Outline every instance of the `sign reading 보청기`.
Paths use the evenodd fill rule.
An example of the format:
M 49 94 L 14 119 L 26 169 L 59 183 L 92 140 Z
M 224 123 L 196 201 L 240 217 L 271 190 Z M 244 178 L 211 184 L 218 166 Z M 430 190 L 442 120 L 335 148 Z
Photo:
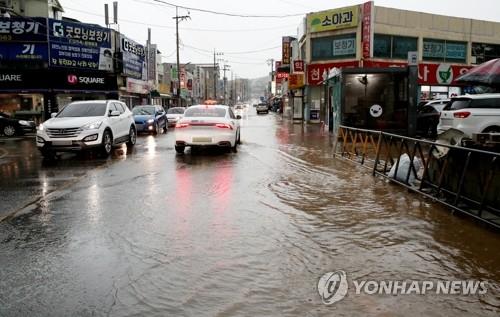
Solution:
M 0 61 L 48 61 L 47 33 L 46 18 L 34 18 L 12 17 L 10 18 L 0 18 Z
M 113 71 L 113 53 L 111 49 L 111 30 L 95 25 L 86 24 L 59 20 L 49 19 L 49 33 L 50 67 L 56 67 L 77 68 L 84 69 Z
M 123 74 L 130 77 L 138 79 L 146 80 L 146 72 L 145 74 L 146 66 L 145 61 L 146 53 L 145 46 L 142 45 L 120 34 L 120 40 L 121 50 L 123 53 Z
M 352 6 L 348 7 L 330 10 L 313 13 L 307 15 L 307 27 L 311 33 L 326 31 L 344 28 L 356 27 L 358 24 L 359 6 Z

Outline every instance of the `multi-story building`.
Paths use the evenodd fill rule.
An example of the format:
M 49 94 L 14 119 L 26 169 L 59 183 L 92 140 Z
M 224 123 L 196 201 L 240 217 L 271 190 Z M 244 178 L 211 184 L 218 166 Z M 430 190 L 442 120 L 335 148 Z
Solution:
M 500 56 L 500 22 L 494 22 L 447 16 L 375 6 L 373 0 L 363 4 L 311 13 L 305 17 L 297 35 L 299 55 L 299 59 L 304 60 L 306 64 L 306 86 L 304 90 L 304 103 L 307 113 L 321 107 L 321 119 L 328 123 L 329 109 L 324 108 L 326 104 L 323 83 L 332 68 L 359 68 L 363 69 L 376 68 L 407 67 L 410 54 L 418 66 L 418 88 L 423 98 L 443 98 L 462 93 L 464 88 L 454 81 L 458 76 L 475 65 Z M 342 100 L 348 106 L 356 104 L 355 98 Z

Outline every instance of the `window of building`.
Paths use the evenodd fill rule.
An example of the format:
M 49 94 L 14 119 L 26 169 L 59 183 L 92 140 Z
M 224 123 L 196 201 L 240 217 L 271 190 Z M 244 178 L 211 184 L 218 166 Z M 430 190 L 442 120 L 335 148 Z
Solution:
M 471 64 L 480 64 L 493 59 L 500 58 L 500 45 L 498 44 L 473 43 L 472 44 L 472 57 Z
M 408 37 L 398 36 L 379 34 L 374 34 L 374 57 L 381 58 L 407 59 L 409 51 L 417 51 L 418 39 L 413 37 Z
M 350 34 L 328 37 L 318 38 L 312 39 L 312 60 L 321 60 L 334 59 L 354 57 L 356 56 L 356 34 Z
M 423 39 L 423 60 L 436 61 L 451 62 L 455 62 L 466 63 L 467 42 L 460 42 L 443 40 L 433 39 Z

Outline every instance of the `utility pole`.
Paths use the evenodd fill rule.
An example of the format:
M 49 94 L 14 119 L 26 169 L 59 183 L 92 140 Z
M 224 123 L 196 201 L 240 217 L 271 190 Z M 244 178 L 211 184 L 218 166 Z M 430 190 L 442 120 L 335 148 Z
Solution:
M 216 52 L 215 48 L 214 51 L 214 66 L 213 64 L 214 70 L 213 74 L 214 82 L 214 100 L 217 100 L 217 85 L 218 71 L 218 67 L 216 63 L 217 63 L 216 56 L 221 56 L 224 54 L 221 52 Z
M 223 67 L 223 90 L 224 104 L 227 105 L 227 99 L 226 86 L 227 80 L 226 75 L 226 71 L 229 71 L 230 69 L 230 65 L 224 64 Z
M 267 60 L 268 66 L 270 63 L 271 69 L 271 74 L 270 72 L 271 78 L 269 89 L 269 93 L 271 96 L 272 92 L 272 83 L 274 79 L 274 64 L 275 60 L 272 58 Z
M 185 20 L 190 19 L 190 15 L 180 16 L 178 14 L 178 6 L 176 6 L 176 16 L 172 18 L 176 20 L 176 45 L 177 65 L 177 79 L 178 85 L 176 93 L 177 102 L 177 106 L 181 106 L 181 96 L 180 91 L 181 93 L 180 80 L 180 68 L 179 47 L 179 30 L 178 28 L 179 22 Z

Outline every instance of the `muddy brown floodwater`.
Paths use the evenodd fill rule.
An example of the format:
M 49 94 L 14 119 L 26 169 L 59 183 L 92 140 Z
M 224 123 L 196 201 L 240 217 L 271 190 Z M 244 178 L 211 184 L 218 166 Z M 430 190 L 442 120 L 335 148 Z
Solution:
M 500 239 L 497 232 L 397 186 L 372 177 L 370 173 L 348 162 L 332 158 L 329 134 L 320 134 L 317 128 L 291 124 L 272 114 L 257 117 L 252 110 L 242 121 L 242 143 L 237 154 L 209 151 L 177 155 L 173 148 L 173 130 L 157 137 L 142 136 L 133 151 L 118 149 L 108 160 L 68 155 L 53 164 L 41 164 L 39 156 L 11 155 L 0 170 L 0 186 L 3 213 L 17 213 L 0 223 L 0 316 L 367 316 L 498 316 L 500 309 Z M 488 282 L 488 293 L 480 295 L 382 295 L 356 294 L 351 284 L 346 298 L 332 305 L 324 305 L 317 291 L 318 280 L 325 272 L 344 270 L 350 280 L 478 280 Z

